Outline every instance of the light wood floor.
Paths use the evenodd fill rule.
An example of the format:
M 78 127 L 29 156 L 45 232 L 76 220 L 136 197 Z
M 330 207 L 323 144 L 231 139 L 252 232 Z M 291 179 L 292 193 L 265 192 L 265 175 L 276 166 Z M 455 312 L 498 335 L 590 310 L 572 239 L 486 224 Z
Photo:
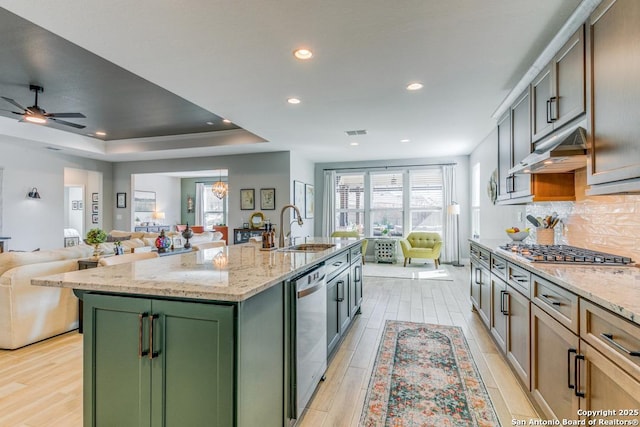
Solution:
M 468 295 L 468 268 L 457 268 L 445 265 L 453 281 L 418 280 L 365 277 L 362 313 L 355 321 L 338 352 L 329 365 L 326 382 L 321 383 L 300 426 L 306 427 L 357 426 L 362 408 L 378 345 L 386 319 L 457 325 L 462 327 L 476 362 L 502 424 L 511 425 L 512 419 L 538 418 L 536 412 L 489 336 L 476 313 L 472 313 Z M 82 335 L 72 332 L 67 334 L 13 351 L 0 350 L 0 427 L 80 427 L 82 423 Z

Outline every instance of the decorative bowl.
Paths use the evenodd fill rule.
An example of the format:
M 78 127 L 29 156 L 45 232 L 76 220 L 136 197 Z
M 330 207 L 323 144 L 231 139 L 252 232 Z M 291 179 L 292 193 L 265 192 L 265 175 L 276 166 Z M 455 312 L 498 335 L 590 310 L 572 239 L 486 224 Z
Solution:
M 528 237 L 529 233 L 528 231 L 520 231 L 516 232 L 506 232 L 509 237 L 514 241 L 521 241 Z

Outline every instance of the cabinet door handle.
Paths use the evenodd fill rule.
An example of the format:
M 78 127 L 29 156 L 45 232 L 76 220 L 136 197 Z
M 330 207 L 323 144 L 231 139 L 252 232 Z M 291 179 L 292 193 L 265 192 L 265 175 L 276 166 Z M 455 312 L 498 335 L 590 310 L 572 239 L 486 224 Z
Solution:
M 474 279 L 476 284 L 481 285 L 482 285 L 482 283 L 478 278 L 478 273 L 481 271 L 480 268 L 476 268 L 475 274 L 475 278 Z
M 580 367 L 579 360 L 585 360 L 585 359 L 584 355 L 578 354 L 576 354 L 574 361 L 574 381 L 575 387 L 574 391 L 576 396 L 584 398 L 586 394 L 580 391 L 579 391 L 581 387 L 580 384 L 579 379 L 580 381 L 579 369 Z
M 361 267 L 360 265 L 356 265 L 354 271 L 354 282 L 358 283 L 361 279 Z
M 138 338 L 138 357 L 141 358 L 148 355 L 148 350 L 143 351 L 142 347 L 143 343 L 143 319 L 147 317 L 148 317 L 148 312 L 143 312 L 145 313 L 140 313 L 138 316 L 139 323 Z
M 344 282 L 345 281 L 341 280 L 337 282 L 337 302 L 341 302 L 344 301 Z M 342 297 L 341 294 L 341 292 L 342 293 Z M 342 288 L 342 292 L 341 291 Z
M 159 314 L 154 314 L 150 316 L 150 320 L 149 341 L 149 350 L 148 357 L 150 360 L 158 356 L 160 352 L 156 352 L 155 353 L 153 344 L 154 328 L 154 321 L 159 318 Z
M 553 301 L 552 296 L 546 294 L 542 294 L 542 295 L 545 299 L 549 300 L 549 301 L 552 305 L 561 306 L 562 304 L 561 302 L 557 301 Z
M 546 102 L 546 121 L 548 124 L 552 123 L 550 114 L 550 109 L 551 99 L 548 99 Z
M 636 357 L 640 357 L 640 351 L 633 351 L 629 350 L 614 340 L 613 335 L 613 334 L 606 333 L 602 333 L 599 335 L 612 345 L 620 350 L 630 356 Z
M 551 123 L 557 121 L 558 119 L 558 98 L 554 96 L 550 98 L 549 116 Z
M 569 389 L 575 389 L 575 385 L 571 383 L 571 355 L 573 354 L 577 354 L 577 350 L 572 348 L 569 348 L 567 354 L 567 384 Z
M 501 306 L 503 309 L 502 313 L 507 316 L 509 315 L 510 305 L 510 294 L 506 291 L 500 291 L 505 293 L 502 295 Z

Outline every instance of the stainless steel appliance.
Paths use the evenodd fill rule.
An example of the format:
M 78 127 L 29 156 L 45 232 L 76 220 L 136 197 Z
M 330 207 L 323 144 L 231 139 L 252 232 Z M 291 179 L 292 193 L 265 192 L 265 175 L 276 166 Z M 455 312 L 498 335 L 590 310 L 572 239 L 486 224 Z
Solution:
M 292 395 L 293 413 L 296 419 L 299 419 L 327 368 L 327 302 L 326 275 L 324 266 L 320 266 L 293 281 L 293 289 L 295 293 L 294 303 L 295 322 L 293 326 L 295 341 L 293 348 L 294 354 L 295 368 L 292 374 Z
M 631 258 L 602 252 L 585 249 L 567 245 L 546 245 L 518 244 L 512 243 L 498 247 L 501 249 L 530 261 L 535 262 L 566 264 L 601 265 L 631 266 L 635 264 Z

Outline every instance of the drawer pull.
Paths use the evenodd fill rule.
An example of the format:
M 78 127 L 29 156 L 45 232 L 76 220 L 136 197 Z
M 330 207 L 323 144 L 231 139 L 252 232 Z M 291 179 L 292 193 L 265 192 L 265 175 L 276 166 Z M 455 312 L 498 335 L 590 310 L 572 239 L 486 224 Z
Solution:
M 554 298 L 550 295 L 544 294 L 542 294 L 542 298 L 543 297 L 548 300 L 552 305 L 561 306 L 562 304 L 562 303 L 558 301 L 553 301 L 552 299 Z
M 159 352 L 155 352 L 154 349 L 153 339 L 154 333 L 154 321 L 160 317 L 158 314 L 153 314 L 150 316 L 150 320 L 149 341 L 149 348 L 148 357 L 150 361 L 159 355 Z
M 640 351 L 631 351 L 627 349 L 623 346 L 614 340 L 613 335 L 613 334 L 602 333 L 599 335 L 612 345 L 614 346 L 623 352 L 630 356 L 636 357 L 640 357 Z

